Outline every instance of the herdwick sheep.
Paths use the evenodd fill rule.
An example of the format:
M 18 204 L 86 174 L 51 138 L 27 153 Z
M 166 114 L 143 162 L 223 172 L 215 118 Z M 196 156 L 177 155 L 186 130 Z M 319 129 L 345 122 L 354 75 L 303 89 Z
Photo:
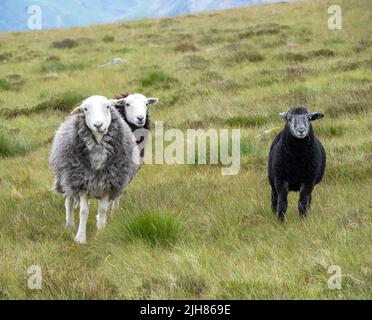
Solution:
M 300 195 L 298 205 L 298 209 L 301 216 L 306 216 L 307 211 L 310 207 L 313 189 L 315 185 L 321 182 L 325 171 L 326 163 L 326 153 L 321 143 L 314 135 L 311 121 L 323 118 L 324 114 L 308 112 L 306 108 L 292 108 L 287 112 L 280 113 L 280 115 L 286 122 L 284 129 L 277 135 L 272 144 L 269 155 L 268 174 L 272 190 L 271 199 L 273 212 L 277 214 L 280 221 L 284 220 L 285 215 L 287 208 L 287 196 L 289 191 L 300 191 Z
M 116 105 L 116 107 L 133 132 L 138 129 L 145 128 L 143 129 L 150 130 L 150 121 L 148 113 L 148 105 L 154 104 L 158 104 L 158 98 L 148 98 L 141 94 L 136 93 L 132 94 L 125 93 L 121 93 L 112 97 L 121 102 Z
M 150 120 L 148 112 L 148 105 L 154 105 L 158 103 L 158 98 L 148 98 L 141 94 L 136 93 L 132 94 L 125 93 L 121 93 L 114 96 L 113 98 L 121 102 L 116 105 L 117 109 L 130 128 L 134 134 L 136 139 L 137 145 L 139 146 L 141 161 L 143 160 L 144 156 L 144 149 L 150 127 Z M 120 196 L 112 203 L 112 210 L 118 209 L 120 201 Z
M 57 131 L 54 138 L 50 159 L 50 163 L 55 179 L 55 191 L 65 196 L 66 216 L 66 227 L 74 227 L 74 199 L 79 200 L 80 210 L 80 218 L 78 231 L 75 240 L 81 244 L 86 242 L 86 226 L 89 209 L 88 198 L 99 198 L 99 205 L 97 219 L 97 228 L 101 229 L 105 226 L 107 218 L 106 214 L 109 201 L 114 200 L 121 195 L 137 171 L 140 163 L 139 151 L 132 132 L 115 107 L 121 100 L 110 100 L 102 96 L 92 96 L 83 101 L 81 105 L 74 109 L 71 116 L 67 118 Z

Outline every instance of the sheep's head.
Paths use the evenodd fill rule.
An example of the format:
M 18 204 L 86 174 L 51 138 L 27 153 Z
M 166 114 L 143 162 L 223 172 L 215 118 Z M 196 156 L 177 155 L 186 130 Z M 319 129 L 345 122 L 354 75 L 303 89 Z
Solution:
M 323 118 L 325 114 L 314 112 L 316 113 L 310 112 L 305 108 L 300 107 L 291 109 L 287 112 L 280 113 L 280 117 L 286 120 L 288 126 L 290 130 L 292 136 L 296 138 L 301 139 L 305 138 L 309 133 L 311 129 L 311 121 L 317 120 Z
M 111 99 L 101 96 L 91 96 L 83 101 L 80 106 L 76 107 L 71 114 L 77 114 L 79 113 L 84 115 L 85 121 L 86 124 L 99 143 L 102 139 L 107 133 L 111 123 L 111 108 L 118 104 L 120 100 Z
M 118 100 L 117 108 L 124 108 L 125 115 L 127 121 L 139 128 L 144 126 L 146 122 L 147 113 L 147 109 L 148 105 L 154 104 L 158 104 L 158 98 L 148 98 L 141 94 L 136 93 L 125 96 L 127 97 Z

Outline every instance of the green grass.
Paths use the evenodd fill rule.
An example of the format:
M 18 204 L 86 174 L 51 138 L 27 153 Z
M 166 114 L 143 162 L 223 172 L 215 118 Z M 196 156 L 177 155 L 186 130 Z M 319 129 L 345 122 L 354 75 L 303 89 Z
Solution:
M 11 134 L 3 130 L 0 130 L 0 157 L 11 157 L 15 156 L 24 155 L 30 152 L 36 148 L 36 145 L 28 141 L 24 138 L 17 135 Z
M 43 73 L 50 73 L 55 72 L 53 73 L 68 71 L 78 71 L 83 69 L 87 67 L 85 63 L 74 63 L 68 64 L 57 62 L 47 62 L 43 64 L 42 64 L 39 70 Z
M 370 0 L 306 0 L 297 2 L 261 5 L 245 8 L 159 20 L 147 20 L 64 30 L 1 34 L 0 57 L 0 270 L 0 299 L 6 299 L 262 299 L 372 299 L 372 202 L 371 197 L 372 175 L 372 91 L 371 60 L 372 48 Z M 152 121 L 164 121 L 164 128 L 179 128 L 184 132 L 189 128 L 240 128 L 241 168 L 237 176 L 221 176 L 221 165 L 143 165 L 122 198 L 120 209 L 109 216 L 107 229 L 97 232 L 95 224 L 97 201 L 91 200 L 87 232 L 87 245 L 79 246 L 74 243 L 75 231 L 64 230 L 64 199 L 50 191 L 53 181 L 48 162 L 52 138 L 59 125 L 75 106 L 87 96 L 99 94 L 110 97 L 120 92 L 138 92 L 159 98 L 159 104 L 148 107 Z M 314 189 L 312 207 L 306 219 L 300 219 L 297 210 L 298 194 L 291 193 L 285 224 L 278 223 L 270 208 L 270 188 L 267 178 L 267 157 L 272 140 L 284 124 L 278 113 L 303 103 L 312 111 L 324 112 L 325 117 L 313 123 L 314 130 L 327 151 L 327 169 L 323 182 Z M 327 8 L 339 3 L 343 10 L 343 29 L 330 31 L 327 26 Z M 43 277 L 43 290 L 28 290 L 27 285 L 27 268 L 35 263 L 41 266 Z M 343 274 L 341 290 L 329 290 L 327 285 L 329 265 L 340 265 Z M 127 58 L 127 63 L 104 68 L 98 66 L 120 56 Z
M 151 86 L 168 88 L 173 83 L 177 80 L 170 76 L 165 72 L 161 70 L 157 69 L 150 69 L 140 76 L 139 80 L 140 82 L 143 87 L 151 87 Z
M 142 212 L 129 215 L 123 214 L 117 221 L 111 234 L 111 236 L 115 239 L 123 241 L 142 241 L 151 246 L 167 246 L 176 244 L 177 240 L 182 236 L 183 230 L 183 224 L 181 219 L 174 214 L 163 212 Z

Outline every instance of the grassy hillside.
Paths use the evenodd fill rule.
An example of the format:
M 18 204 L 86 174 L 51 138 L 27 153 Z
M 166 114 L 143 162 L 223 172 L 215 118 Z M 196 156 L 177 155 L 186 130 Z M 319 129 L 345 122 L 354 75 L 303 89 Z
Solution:
M 372 200 L 371 196 L 372 178 L 372 37 L 370 31 L 372 19 L 369 0 L 331 1 L 309 0 L 291 4 L 274 4 L 221 12 L 93 27 L 41 32 L 0 34 L 0 298 L 60 299 L 69 298 L 99 299 L 112 298 L 254 298 L 298 298 L 361 299 L 372 298 Z M 235 176 L 221 176 L 221 167 L 214 165 L 191 166 L 145 165 L 130 186 L 117 212 L 111 216 L 107 229 L 97 234 L 95 226 L 96 202 L 92 200 L 88 230 L 88 244 L 80 247 L 73 242 L 74 233 L 64 230 L 64 206 L 62 197 L 49 192 L 53 181 L 48 164 L 51 139 L 56 128 L 77 102 L 89 95 L 98 94 L 110 96 L 121 91 L 139 92 L 160 98 L 160 103 L 150 110 L 152 120 L 163 120 L 168 128 L 241 128 L 241 172 Z M 328 166 L 324 182 L 314 190 L 312 210 L 305 221 L 297 214 L 297 194 L 290 195 L 286 221 L 282 226 L 270 211 L 270 194 L 266 168 L 267 156 L 272 137 L 259 136 L 266 130 L 282 126 L 278 113 L 298 104 L 305 104 L 312 110 L 325 113 L 325 118 L 313 124 L 328 153 Z M 339 3 L 343 10 L 343 30 L 327 29 L 327 7 Z M 34 264 L 40 265 L 43 273 L 43 290 L 27 289 L 27 268 Z M 328 290 L 329 265 L 340 265 L 343 273 L 342 290 Z M 97 67 L 115 57 L 126 57 L 129 63 L 103 68 Z M 70 48 L 51 48 L 70 44 Z M 75 40 L 54 44 L 65 39 Z

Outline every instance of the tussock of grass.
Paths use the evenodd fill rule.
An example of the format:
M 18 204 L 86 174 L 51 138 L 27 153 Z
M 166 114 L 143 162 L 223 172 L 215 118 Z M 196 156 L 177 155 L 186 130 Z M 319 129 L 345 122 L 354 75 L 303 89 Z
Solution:
M 185 56 L 182 60 L 182 63 L 189 69 L 201 70 L 205 70 L 210 64 L 210 62 L 206 59 L 200 56 L 196 55 L 187 55 L 189 56 Z
M 251 115 L 249 116 L 239 116 L 233 117 L 226 119 L 225 123 L 230 126 L 235 127 L 251 127 L 262 126 L 262 125 L 267 123 L 271 120 L 270 117 L 266 116 L 258 115 Z
M 67 38 L 67 39 L 62 40 L 58 41 L 54 41 L 50 44 L 50 48 L 65 49 L 69 49 L 74 48 L 78 46 L 79 46 L 79 42 L 76 40 Z
M 111 35 L 105 35 L 102 39 L 102 41 L 106 43 L 113 42 L 115 41 L 115 37 Z
M 3 129 L 0 129 L 0 157 L 8 157 L 19 156 L 24 155 L 32 151 L 36 148 L 35 144 L 31 143 L 24 138 L 17 135 L 11 134 Z
M 242 39 L 249 38 L 254 36 L 271 35 L 276 35 L 282 32 L 282 30 L 287 29 L 288 29 L 288 26 L 274 23 L 263 25 L 258 25 L 251 30 L 245 31 L 239 34 L 237 38 Z
M 346 130 L 344 126 L 338 125 L 319 125 L 321 126 L 317 126 L 315 130 L 317 135 L 330 138 L 335 137 L 339 137 L 343 136 Z
M 259 149 L 259 146 L 253 142 L 249 140 L 245 139 L 243 139 L 241 140 L 240 151 L 242 155 L 252 155 L 256 153 Z
M 174 50 L 177 52 L 192 52 L 197 51 L 197 47 L 188 41 L 183 41 L 177 45 Z
M 73 107 L 75 107 L 77 103 L 81 102 L 85 97 L 79 93 L 68 91 L 50 100 L 41 103 L 33 107 L 29 108 L 16 108 L 8 109 L 4 108 L 0 110 L 0 116 L 6 117 L 10 118 L 22 115 L 29 115 L 41 113 L 49 111 L 54 111 L 67 112 L 72 111 Z
M 317 50 L 311 51 L 307 54 L 311 57 L 334 57 L 336 54 L 333 50 L 329 49 L 321 49 Z
M 223 62 L 229 65 L 240 64 L 246 62 L 259 62 L 264 60 L 265 58 L 258 50 L 249 46 L 235 45 L 229 45 L 226 49 L 230 49 L 228 54 L 223 56 L 222 55 Z
M 0 90 L 5 90 L 3 91 L 10 90 L 15 90 L 14 86 L 7 80 L 2 78 L 0 78 Z
M 332 118 L 336 118 L 341 117 L 346 114 L 347 115 L 360 114 L 367 113 L 371 111 L 371 107 L 369 103 L 366 99 L 365 99 L 354 102 L 344 102 L 344 104 L 340 106 L 341 105 L 331 105 L 326 109 L 326 113 L 330 115 Z
M 140 83 L 143 87 L 151 87 L 151 86 L 155 87 L 168 88 L 172 86 L 177 80 L 169 75 L 165 72 L 160 69 L 154 68 L 145 72 L 141 75 L 139 79 Z
M 6 53 L 1 53 L 0 56 L 0 64 L 3 63 L 5 63 L 9 61 L 12 56 L 12 53 L 10 52 L 4 52 Z
M 50 55 L 52 56 L 49 56 L 44 60 L 49 63 L 53 63 L 60 62 L 61 60 L 58 56 L 54 55 Z
M 87 65 L 86 63 L 73 63 L 67 64 L 56 61 L 54 62 L 46 62 L 42 64 L 39 70 L 40 72 L 45 73 L 52 73 L 68 71 L 79 71 L 84 69 L 88 66 Z
M 156 212 L 152 211 L 146 212 L 134 213 L 129 216 L 125 214 L 113 222 L 113 228 L 110 237 L 122 241 L 142 241 L 151 246 L 157 246 L 166 247 L 175 244 L 182 237 L 184 230 L 183 222 L 176 214 L 160 211 Z
M 278 59 L 283 60 L 281 61 L 298 62 L 303 62 L 309 59 L 309 58 L 306 54 L 298 53 L 289 52 L 285 53 L 278 55 Z

